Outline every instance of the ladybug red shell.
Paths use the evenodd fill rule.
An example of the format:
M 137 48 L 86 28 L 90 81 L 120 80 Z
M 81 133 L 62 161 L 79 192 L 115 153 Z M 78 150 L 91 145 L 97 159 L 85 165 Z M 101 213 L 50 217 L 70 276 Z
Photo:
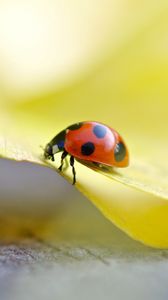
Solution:
M 118 132 L 108 126 L 98 122 L 89 121 L 82 122 L 76 123 L 68 127 L 56 135 L 45 147 L 44 156 L 46 159 L 50 159 L 54 161 L 54 154 L 63 151 L 61 159 L 61 165 L 59 168 L 60 172 L 63 166 L 63 162 L 65 158 L 69 153 L 70 157 L 70 164 L 72 168 L 74 178 L 73 179 L 73 185 L 76 181 L 75 174 L 74 162 L 74 158 L 78 160 L 86 165 L 90 165 L 92 163 L 99 168 L 103 166 L 113 167 L 127 167 L 129 163 L 129 156 L 127 148 L 124 141 Z

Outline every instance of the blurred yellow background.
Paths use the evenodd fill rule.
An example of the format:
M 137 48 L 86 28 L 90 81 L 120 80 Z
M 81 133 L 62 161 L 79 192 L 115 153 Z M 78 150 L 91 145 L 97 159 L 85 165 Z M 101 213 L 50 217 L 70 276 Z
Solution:
M 144 1 L 133 3 L 127 0 L 112 1 L 108 0 L 102 1 L 84 1 L 50 1 L 46 2 L 36 1 L 5 1 L 0 3 L 0 28 L 1 48 L 0 59 L 1 69 L 0 73 L 1 79 L 1 105 L 11 109 L 16 109 L 22 119 L 27 116 L 25 127 L 30 126 L 29 117 L 34 115 L 34 122 L 40 123 L 44 131 L 48 122 L 47 134 L 53 135 L 58 128 L 77 121 L 91 119 L 102 121 L 120 130 L 124 134 L 134 138 L 143 136 L 145 142 L 153 143 L 152 147 L 155 152 L 155 145 L 161 143 L 160 139 L 164 138 L 167 125 L 167 116 L 168 106 L 167 102 L 168 90 L 167 86 L 168 70 L 168 63 L 167 20 L 168 6 L 166 1 Z M 139 144 L 135 150 L 139 151 Z M 13 119 L 17 116 L 13 113 Z

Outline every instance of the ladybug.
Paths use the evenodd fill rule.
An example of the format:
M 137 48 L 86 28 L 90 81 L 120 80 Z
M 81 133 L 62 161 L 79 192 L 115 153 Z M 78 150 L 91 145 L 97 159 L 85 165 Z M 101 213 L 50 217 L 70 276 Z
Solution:
M 84 164 L 90 166 L 94 166 L 99 169 L 103 167 L 127 167 L 129 163 L 129 156 L 127 148 L 121 136 L 112 128 L 104 124 L 98 122 L 92 121 L 84 121 L 69 126 L 65 129 L 56 135 L 46 146 L 44 152 L 44 158 L 54 161 L 54 155 L 59 152 L 63 151 L 61 158 L 61 164 L 59 168 L 58 168 L 61 172 L 63 166 L 65 157 L 69 154 L 70 156 L 70 164 L 72 168 L 73 178 L 73 184 L 77 183 L 76 182 L 76 174 L 74 166 L 74 159 L 75 159 Z

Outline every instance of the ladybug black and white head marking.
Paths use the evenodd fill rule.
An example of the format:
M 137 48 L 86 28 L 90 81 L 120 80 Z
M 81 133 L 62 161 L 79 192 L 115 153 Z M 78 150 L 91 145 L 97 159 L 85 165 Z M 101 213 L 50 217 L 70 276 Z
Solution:
M 64 146 L 66 133 L 66 130 L 64 130 L 62 131 L 53 138 L 46 146 L 44 151 L 44 155 L 45 159 L 52 159 L 50 160 L 54 161 L 54 154 L 55 154 L 64 150 Z
M 46 146 L 44 151 L 44 155 L 45 159 L 50 159 L 54 161 L 54 154 L 55 154 L 64 150 L 64 145 L 66 137 L 66 133 L 67 134 L 69 130 L 74 130 L 79 129 L 82 125 L 84 123 L 80 122 L 69 126 L 65 129 L 56 135 Z

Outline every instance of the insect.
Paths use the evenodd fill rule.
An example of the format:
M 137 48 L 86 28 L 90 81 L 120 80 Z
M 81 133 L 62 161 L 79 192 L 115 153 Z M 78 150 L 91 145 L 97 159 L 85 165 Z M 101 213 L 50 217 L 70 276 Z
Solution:
M 74 165 L 74 161 L 75 159 L 84 164 L 89 166 L 92 165 L 98 168 L 107 167 L 127 167 L 129 163 L 129 154 L 125 143 L 120 135 L 112 128 L 104 124 L 98 122 L 92 121 L 84 121 L 69 126 L 65 129 L 56 135 L 46 146 L 44 152 L 44 158 L 54 161 L 54 155 L 62 150 L 61 163 L 58 171 L 62 171 L 64 160 L 69 153 L 70 157 L 70 164 L 72 168 L 73 178 L 73 184 L 77 183 L 76 182 L 76 173 Z

